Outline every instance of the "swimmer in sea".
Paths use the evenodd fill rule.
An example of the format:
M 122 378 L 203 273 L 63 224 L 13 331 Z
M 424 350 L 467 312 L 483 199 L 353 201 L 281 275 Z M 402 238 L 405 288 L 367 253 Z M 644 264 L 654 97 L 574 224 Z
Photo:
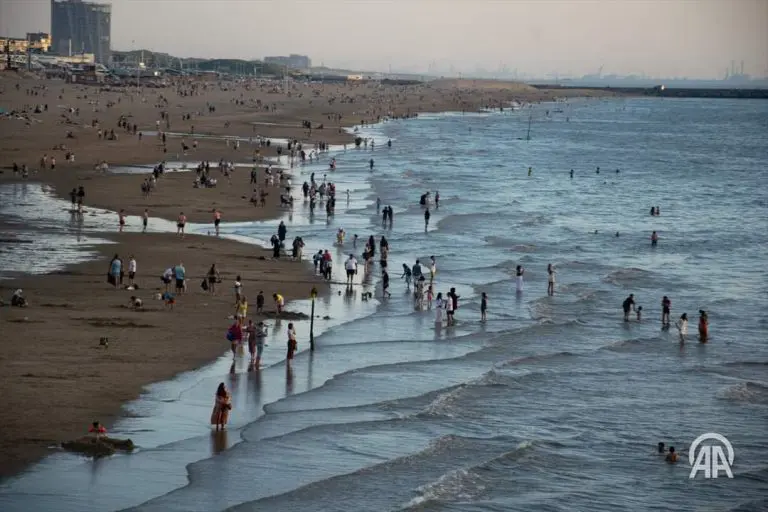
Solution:
M 651 243 L 652 247 L 656 247 L 658 242 L 658 235 L 656 231 L 653 231 L 651 237 Z
M 658 454 L 662 454 L 662 455 L 666 453 L 665 443 L 661 442 L 659 442 L 657 447 L 658 453 Z
M 675 452 L 675 448 L 672 446 L 670 446 L 669 451 L 665 457 L 665 461 L 672 464 L 676 463 L 678 459 L 677 453 Z
M 572 179 L 574 175 L 574 172 L 572 168 L 570 171 L 570 178 Z

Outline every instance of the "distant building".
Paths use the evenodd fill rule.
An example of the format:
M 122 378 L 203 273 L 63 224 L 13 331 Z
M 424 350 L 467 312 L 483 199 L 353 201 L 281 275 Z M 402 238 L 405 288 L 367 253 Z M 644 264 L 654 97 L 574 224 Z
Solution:
M 42 32 L 38 32 L 36 33 L 27 33 L 27 39 L 29 46 L 33 51 L 44 52 L 48 52 L 52 44 L 52 42 L 50 34 Z
M 51 43 L 50 36 L 45 33 L 27 33 L 27 39 L 0 37 L 0 52 L 5 53 L 6 49 L 10 53 L 26 53 L 30 48 L 34 53 L 47 52 Z
M 280 66 L 284 66 L 291 69 L 306 70 L 311 68 L 311 60 L 308 56 L 293 54 L 287 56 L 271 56 L 263 58 L 266 64 L 272 64 Z
M 80 0 L 51 0 L 52 50 L 61 55 L 66 55 L 82 53 L 93 53 L 98 63 L 105 64 L 109 63 L 111 54 L 111 5 L 88 2 Z

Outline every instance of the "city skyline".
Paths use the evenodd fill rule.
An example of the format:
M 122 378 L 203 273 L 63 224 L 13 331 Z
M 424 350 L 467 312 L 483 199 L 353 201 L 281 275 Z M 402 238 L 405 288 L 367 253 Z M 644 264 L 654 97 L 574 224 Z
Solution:
M 112 50 L 146 49 L 184 57 L 252 59 L 293 53 L 308 55 L 315 65 L 375 71 L 432 72 L 449 74 L 485 72 L 526 76 L 575 76 L 604 74 L 721 79 L 734 62 L 748 74 L 758 77 L 768 75 L 768 0 L 738 0 L 732 3 L 715 0 L 649 0 L 642 2 L 612 0 L 531 2 L 525 1 L 412 0 L 364 1 L 325 0 L 319 10 L 316 3 L 296 0 L 235 1 L 231 0 L 185 2 L 183 9 L 173 0 L 112 0 L 112 9 Z M 24 37 L 25 32 L 50 31 L 50 0 L 0 0 L 0 36 Z

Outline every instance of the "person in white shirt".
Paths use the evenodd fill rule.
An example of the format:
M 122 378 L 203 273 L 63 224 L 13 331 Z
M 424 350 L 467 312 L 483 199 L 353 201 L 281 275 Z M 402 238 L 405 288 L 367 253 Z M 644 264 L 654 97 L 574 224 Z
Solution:
M 436 312 L 435 323 L 441 325 L 443 320 L 443 312 L 446 306 L 446 302 L 443 298 L 442 293 L 438 293 L 435 302 L 435 308 Z
M 354 277 L 357 272 L 357 261 L 354 256 L 355 255 L 350 254 L 349 259 L 345 262 L 345 266 L 347 277 L 347 282 L 350 286 L 352 284 Z
M 447 325 L 450 326 L 454 324 L 454 312 L 453 301 L 450 296 L 445 301 L 446 305 Z
M 137 270 L 137 263 L 134 256 L 132 254 L 129 259 L 128 270 L 129 286 L 134 286 L 134 280 Z
M 170 283 L 171 284 L 173 277 L 174 272 L 172 267 L 168 267 L 164 272 L 161 278 L 165 286 L 165 291 L 168 292 L 169 288 Z
M 242 296 L 242 287 L 241 276 L 237 274 L 234 284 L 234 290 L 236 301 L 237 302 L 239 302 Z
M 675 324 L 679 332 L 680 340 L 681 344 L 685 343 L 685 338 L 687 334 L 688 328 L 688 322 L 687 313 L 683 313 L 680 318 Z

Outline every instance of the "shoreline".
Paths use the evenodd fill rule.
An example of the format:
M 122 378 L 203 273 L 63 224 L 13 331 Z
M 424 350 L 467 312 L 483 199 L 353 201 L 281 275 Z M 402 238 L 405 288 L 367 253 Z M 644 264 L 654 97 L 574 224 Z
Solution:
M 69 182 L 85 182 L 89 192 L 85 204 L 110 209 L 117 211 L 113 204 L 124 206 L 126 202 L 137 199 L 138 184 L 143 180 L 143 175 L 128 176 L 111 175 L 100 175 L 94 171 L 90 171 L 82 169 L 78 170 L 73 169 L 75 174 L 64 175 L 50 171 L 42 171 L 33 178 L 42 182 L 46 186 L 52 186 L 55 194 L 59 197 L 66 196 Z M 118 242 L 114 245 L 99 246 L 100 259 L 77 264 L 73 267 L 84 270 L 74 270 L 75 274 L 67 276 L 67 271 L 62 273 L 44 276 L 26 276 L 12 280 L 12 288 L 17 287 L 17 283 L 29 283 L 23 287 L 35 289 L 35 280 L 45 280 L 46 283 L 50 281 L 55 285 L 58 280 L 65 281 L 80 272 L 79 276 L 91 278 L 99 275 L 97 268 L 106 257 L 115 250 L 122 253 L 139 251 L 124 247 L 126 243 L 131 241 L 130 233 L 110 234 L 106 229 L 93 233 L 101 238 L 115 241 L 115 237 L 121 237 L 122 241 Z M 109 420 L 118 418 L 126 403 L 140 395 L 148 384 L 164 380 L 185 371 L 196 368 L 211 362 L 214 358 L 220 356 L 224 349 L 219 340 L 203 347 L 206 356 L 196 356 L 193 361 L 185 361 L 186 365 L 182 368 L 177 367 L 172 371 L 167 369 L 161 373 L 155 372 L 151 378 L 147 376 L 135 392 L 124 394 L 114 398 L 109 402 L 113 405 L 108 408 L 110 412 L 108 416 L 100 415 L 100 421 L 109 424 Z M 233 206 L 230 202 L 226 204 L 223 222 L 264 220 L 273 218 L 281 212 L 272 208 L 254 210 L 250 204 Z M 185 202 L 183 206 L 190 213 L 186 212 L 191 222 L 203 222 L 205 218 L 210 219 L 209 206 L 218 207 L 217 201 L 232 201 L 231 194 L 223 193 L 212 202 L 210 197 L 201 198 L 191 202 L 193 210 L 189 210 L 190 201 L 188 196 L 183 198 Z M 229 242 L 220 242 L 216 239 L 199 235 L 189 237 L 197 243 L 197 238 L 200 237 L 200 243 L 214 246 L 213 253 L 219 250 L 234 251 L 226 254 L 228 258 L 242 251 L 250 251 L 254 248 L 240 242 L 232 242 L 239 248 L 231 247 Z M 32 459 L 25 462 L 19 456 L 19 462 L 13 465 L 13 470 L 7 471 L 4 466 L 1 474 L 7 477 L 21 472 L 32 463 L 48 453 L 48 448 L 41 446 L 55 440 L 49 439 L 41 439 L 35 438 L 36 454 Z M 168 184 L 173 191 L 178 190 L 171 185 L 177 185 L 176 181 L 187 180 L 191 178 L 185 173 L 175 173 L 162 177 L 161 185 Z M 170 222 L 175 216 L 170 214 L 172 206 L 167 206 L 158 217 Z M 87 421 L 85 419 L 71 420 L 73 435 L 75 424 L 80 425 L 90 423 L 90 416 Z M 83 288 L 85 283 L 80 282 L 74 283 L 69 282 L 63 286 Z M 151 272 L 159 275 L 166 263 L 156 269 L 149 266 Z M 7 179 L 0 178 L 0 183 L 6 183 L 19 182 L 17 178 Z M 142 235 L 150 238 L 157 238 L 168 237 L 168 233 L 155 235 Z M 183 252 L 176 248 L 168 248 L 167 243 L 165 248 L 176 254 Z M 294 281 L 295 283 L 304 285 L 310 282 L 317 282 L 316 278 L 312 281 Z M 125 208 L 127 214 L 139 215 L 139 212 L 131 211 Z M 140 273 L 148 267 L 145 263 L 140 262 L 141 268 Z M 291 293 L 283 293 L 289 301 L 292 297 Z M 154 254 L 147 254 L 145 258 L 151 260 Z M 188 253 L 182 257 L 190 262 Z M 234 176 L 241 176 L 244 172 L 236 172 Z M 165 201 L 170 198 L 161 197 L 160 202 Z M 41 418 L 40 424 L 50 420 Z M 169 352 L 176 353 L 172 348 L 167 347 Z M 195 269 L 199 273 L 204 272 L 204 269 Z M 132 164 L 140 164 L 133 159 Z M 0 285 L 4 289 L 7 282 Z M 255 212 L 260 214 L 254 219 Z M 211 333 L 211 337 L 215 339 L 215 334 Z M 18 321 L 17 317 L 10 321 Z M 34 376 L 35 372 L 27 372 Z M 217 306 L 223 309 L 223 304 Z M 77 433 L 82 432 L 78 427 Z M 90 283 L 99 283 L 95 280 Z M 151 161 L 148 156 L 146 161 Z M 4 178 L 9 178 L 7 173 Z M 220 326 L 215 328 L 220 331 Z M 306 268 L 300 272 L 306 272 Z M 134 331 L 142 329 L 135 328 Z M 253 301 L 251 296 L 251 305 Z

